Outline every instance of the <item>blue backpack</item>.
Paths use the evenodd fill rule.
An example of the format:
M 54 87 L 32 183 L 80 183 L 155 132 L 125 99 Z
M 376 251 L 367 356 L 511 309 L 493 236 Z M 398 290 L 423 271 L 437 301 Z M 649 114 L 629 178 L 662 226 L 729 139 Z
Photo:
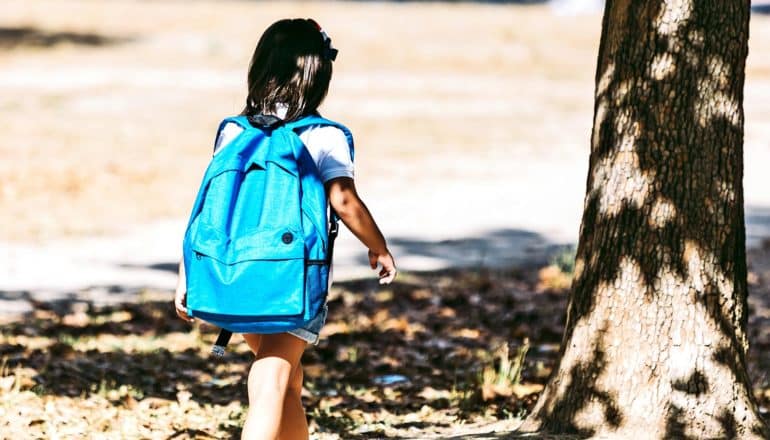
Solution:
M 213 157 L 206 171 L 189 220 L 183 243 L 183 256 L 186 278 L 188 314 L 223 328 L 213 352 L 221 355 L 231 333 L 279 333 L 305 326 L 321 311 L 327 295 L 329 270 L 338 220 L 332 210 L 332 219 L 327 219 L 327 199 L 318 168 L 296 132 L 313 124 L 335 126 L 345 133 L 353 158 L 353 137 L 346 127 L 315 114 L 288 123 L 275 119 L 265 125 L 244 116 L 226 118 L 220 125 L 218 134 L 228 122 L 238 124 L 244 130 Z

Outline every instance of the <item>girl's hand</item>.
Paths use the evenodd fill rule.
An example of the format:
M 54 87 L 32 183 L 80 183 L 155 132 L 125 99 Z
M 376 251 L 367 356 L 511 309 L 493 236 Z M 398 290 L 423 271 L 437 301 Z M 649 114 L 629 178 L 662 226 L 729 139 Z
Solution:
M 195 320 L 187 315 L 186 300 L 186 288 L 183 283 L 180 283 L 176 290 L 174 303 L 177 315 L 182 319 L 188 322 L 192 322 Z
M 187 315 L 186 298 L 187 294 L 186 289 L 185 274 L 185 270 L 183 261 L 180 261 L 178 271 L 178 281 L 175 296 L 174 304 L 177 315 L 182 319 L 188 322 L 192 322 L 195 320 Z
M 347 177 L 340 177 L 329 180 L 326 185 L 327 192 L 330 204 L 343 222 L 348 228 L 369 250 L 368 254 L 371 268 L 376 270 L 379 263 L 382 267 L 379 273 L 379 284 L 388 284 L 392 282 L 397 272 L 393 258 L 388 249 L 384 238 L 367 207 L 359 197 L 355 188 L 354 179 Z
M 379 273 L 379 284 L 390 284 L 394 279 L 397 273 L 394 261 L 392 255 L 387 250 L 385 253 L 379 254 L 369 250 L 368 254 L 371 268 L 376 269 L 379 263 L 382 268 Z

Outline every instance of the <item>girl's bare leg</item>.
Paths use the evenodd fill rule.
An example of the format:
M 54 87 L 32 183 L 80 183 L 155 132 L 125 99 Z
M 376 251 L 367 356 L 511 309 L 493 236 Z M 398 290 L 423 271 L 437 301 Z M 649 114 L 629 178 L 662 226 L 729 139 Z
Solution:
M 257 358 L 251 367 L 248 379 L 249 408 L 242 432 L 242 440 L 307 439 L 307 424 L 299 398 L 301 391 L 301 372 L 300 359 L 305 347 L 306 343 L 300 339 L 286 333 L 270 335 L 244 335 L 244 338 L 255 353 Z M 296 387 L 299 379 L 299 391 Z
M 242 334 L 242 336 L 255 356 L 256 357 L 259 350 L 260 344 L 261 346 L 262 335 L 256 334 Z
M 303 379 L 302 366 L 300 362 L 292 374 L 284 400 L 283 413 L 280 430 L 279 440 L 307 440 L 309 436 L 306 414 L 302 405 L 301 398 Z

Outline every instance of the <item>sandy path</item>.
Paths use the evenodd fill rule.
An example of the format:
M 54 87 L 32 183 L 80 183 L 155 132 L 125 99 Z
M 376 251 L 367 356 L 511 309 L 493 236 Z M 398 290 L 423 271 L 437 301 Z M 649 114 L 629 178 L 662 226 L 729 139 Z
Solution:
M 576 242 L 581 208 L 583 174 L 572 164 L 530 163 L 531 174 L 513 173 L 514 177 L 458 184 L 448 191 L 428 195 L 429 189 L 417 187 L 409 192 L 383 192 L 372 207 L 390 238 L 391 246 L 402 271 L 433 270 L 456 266 L 487 267 L 527 264 L 543 264 L 555 245 Z M 90 301 L 103 304 L 140 299 L 146 288 L 172 290 L 176 281 L 175 270 L 185 218 L 143 225 L 125 234 L 84 239 L 66 239 L 43 244 L 4 243 L 0 252 L 0 315 L 17 314 L 31 310 L 34 301 Z M 370 275 L 362 246 L 343 227 L 336 253 L 335 276 L 337 280 Z M 770 237 L 770 208 L 751 207 L 747 209 L 748 244 L 753 246 Z M 561 176 L 561 184 L 555 192 L 537 177 L 552 173 Z M 458 197 L 464 201 L 460 204 L 452 202 Z M 510 188 L 506 191 L 493 191 L 497 188 Z M 423 197 L 430 197 L 431 203 L 425 203 Z

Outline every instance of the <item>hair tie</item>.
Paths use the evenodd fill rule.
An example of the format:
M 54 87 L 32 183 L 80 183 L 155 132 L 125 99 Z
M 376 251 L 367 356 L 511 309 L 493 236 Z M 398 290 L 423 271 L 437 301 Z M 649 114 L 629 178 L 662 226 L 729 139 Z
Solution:
M 324 45 L 323 52 L 323 58 L 332 61 L 336 60 L 338 50 L 334 48 L 331 44 L 331 39 L 328 35 L 316 21 L 312 19 L 308 19 L 317 29 L 321 34 L 323 38 Z

